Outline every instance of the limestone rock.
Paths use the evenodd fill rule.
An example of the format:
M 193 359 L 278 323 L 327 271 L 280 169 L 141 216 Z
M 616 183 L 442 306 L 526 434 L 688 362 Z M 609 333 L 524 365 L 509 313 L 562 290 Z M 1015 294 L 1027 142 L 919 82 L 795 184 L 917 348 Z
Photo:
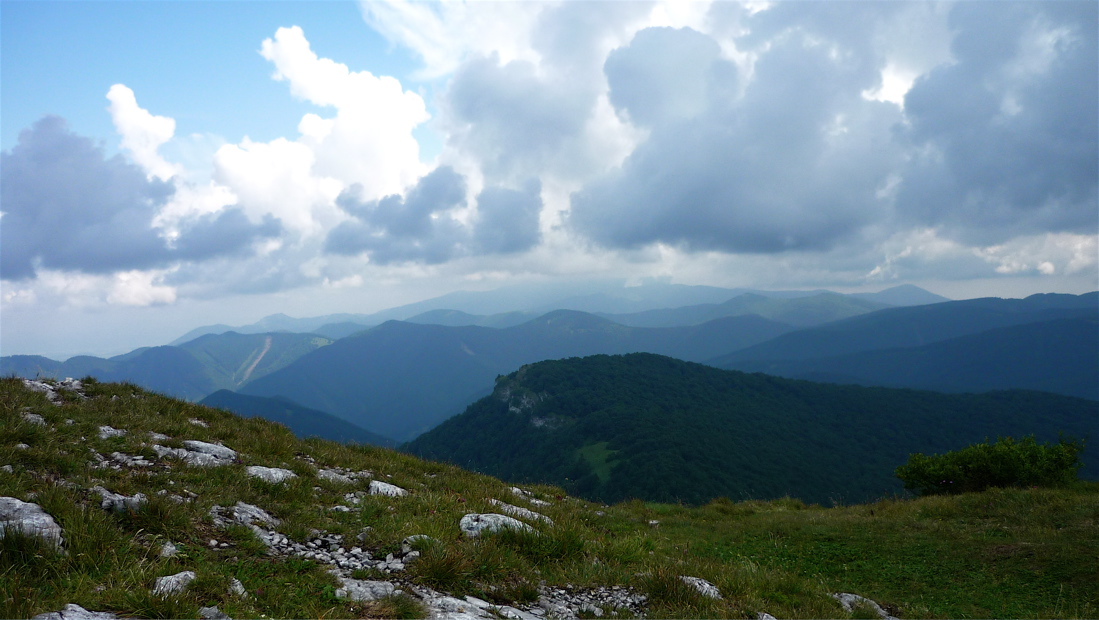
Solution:
M 98 437 L 101 439 L 106 439 L 114 437 L 121 437 L 126 435 L 127 431 L 122 429 L 116 429 L 108 425 L 103 425 L 98 428 Z
M 192 571 L 184 571 L 173 575 L 161 577 L 156 580 L 152 593 L 163 598 L 181 593 L 185 589 L 188 584 L 196 578 L 196 574 Z
M 872 600 L 855 594 L 847 593 L 833 593 L 831 596 L 839 602 L 846 612 L 851 612 L 856 607 L 860 605 L 868 607 L 883 620 L 898 620 L 886 612 L 879 604 Z
M 335 592 L 337 598 L 347 598 L 353 601 L 372 601 L 392 595 L 396 592 L 395 586 L 390 582 L 369 580 L 360 580 L 342 577 L 338 577 L 342 587 Z
M 40 415 L 34 413 L 24 412 L 22 416 L 24 420 L 30 423 L 41 426 L 46 426 L 47 424 L 46 420 Z
M 11 497 L 0 497 L 0 539 L 8 531 L 20 531 L 28 535 L 36 536 L 53 545 L 59 551 L 63 543 L 62 530 L 55 520 L 38 505 Z
M 220 444 L 216 444 L 194 440 L 186 440 L 182 442 L 185 448 L 191 451 L 212 456 L 217 459 L 232 460 L 237 457 L 237 453 L 233 450 Z
M 111 492 L 101 486 L 96 485 L 89 490 L 100 494 L 102 499 L 101 506 L 104 510 L 116 512 L 138 511 L 141 506 L 147 502 L 147 497 L 141 493 L 137 493 L 132 496 L 127 496 Z
M 78 605 L 69 603 L 62 611 L 44 613 L 33 616 L 32 620 L 114 620 L 118 618 L 114 613 L 89 611 Z
M 510 487 L 509 490 L 514 494 L 525 499 L 529 502 L 537 506 L 548 506 L 552 504 L 534 497 L 532 493 L 517 487 Z
M 243 598 L 248 597 L 248 593 L 244 586 L 240 580 L 236 578 L 231 578 L 229 586 L 229 591 L 230 593 Z
M 461 530 L 466 536 L 475 537 L 484 532 L 495 532 L 501 529 L 506 528 L 522 531 L 535 531 L 530 526 L 514 518 L 504 515 L 492 513 L 481 514 L 471 513 L 462 517 L 459 525 Z
M 494 618 L 488 608 L 482 607 L 472 602 L 445 595 L 426 587 L 414 587 L 415 593 L 427 609 L 429 620 L 474 620 Z
M 680 579 L 697 590 L 703 596 L 714 599 L 722 599 L 719 589 L 711 583 L 701 578 L 682 575 Z
M 495 506 L 499 507 L 503 512 L 516 517 L 529 520 L 540 520 L 550 524 L 554 524 L 552 520 L 544 515 L 535 512 L 528 509 L 516 506 L 494 499 L 488 501 Z
M 228 615 L 218 609 L 217 605 L 209 607 L 200 607 L 198 611 L 199 612 L 199 616 L 205 620 L 232 620 Z
M 45 394 L 48 401 L 52 404 L 57 405 L 61 403 L 62 399 L 56 392 L 53 385 L 42 381 L 23 379 L 23 385 L 29 390 Z
M 161 547 L 159 553 L 160 557 L 167 558 L 175 557 L 178 553 L 178 547 L 168 540 Z
M 392 484 L 387 483 L 375 480 L 371 480 L 369 487 L 369 493 L 372 495 L 381 495 L 393 497 L 398 497 L 407 495 L 407 490 Z
M 219 444 L 215 444 L 194 440 L 185 440 L 183 443 L 186 448 L 170 448 L 159 445 L 152 445 L 153 451 L 161 458 L 170 457 L 179 458 L 185 461 L 188 465 L 202 467 L 218 466 L 231 464 L 237 456 L 235 451 Z
M 321 469 L 317 471 L 317 477 L 323 480 L 344 484 L 352 484 L 354 480 L 334 470 L 326 469 Z
M 258 478 L 266 482 L 274 484 L 280 483 L 286 480 L 297 477 L 296 474 L 289 470 L 281 468 L 274 468 L 259 466 L 250 466 L 245 469 L 248 476 Z

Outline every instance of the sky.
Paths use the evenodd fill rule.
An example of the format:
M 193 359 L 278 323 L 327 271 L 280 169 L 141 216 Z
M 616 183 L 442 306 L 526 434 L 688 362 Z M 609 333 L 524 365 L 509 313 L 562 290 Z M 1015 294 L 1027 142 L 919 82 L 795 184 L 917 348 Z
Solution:
M 512 284 L 613 279 L 629 286 L 654 281 L 733 287 L 870 291 L 911 283 L 953 299 L 1099 290 L 1099 2 L 658 2 L 612 1 L 442 2 L 0 1 L 0 354 L 107 355 L 167 342 L 204 323 L 246 324 L 278 312 L 300 317 L 342 312 L 371 312 L 460 290 L 487 290 Z

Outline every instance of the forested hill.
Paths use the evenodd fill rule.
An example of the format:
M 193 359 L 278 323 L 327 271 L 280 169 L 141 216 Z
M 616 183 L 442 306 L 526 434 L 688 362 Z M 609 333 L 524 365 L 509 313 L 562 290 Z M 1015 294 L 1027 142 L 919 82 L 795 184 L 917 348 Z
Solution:
M 608 502 L 637 498 L 653 501 L 699 503 L 722 495 L 733 499 L 793 496 L 812 502 L 860 502 L 902 491 L 892 472 L 914 452 L 939 453 L 998 436 L 1036 435 L 1039 440 L 1056 440 L 1059 433 L 1090 440 L 1084 459 L 1083 477 L 1099 478 L 1095 431 L 1099 402 L 1038 392 L 1020 391 L 951 395 L 925 391 L 823 384 L 718 369 L 649 353 L 564 359 L 533 364 L 498 379 L 493 393 L 404 447 L 422 457 L 446 461 L 516 482 L 539 481 L 562 485 L 572 494 Z

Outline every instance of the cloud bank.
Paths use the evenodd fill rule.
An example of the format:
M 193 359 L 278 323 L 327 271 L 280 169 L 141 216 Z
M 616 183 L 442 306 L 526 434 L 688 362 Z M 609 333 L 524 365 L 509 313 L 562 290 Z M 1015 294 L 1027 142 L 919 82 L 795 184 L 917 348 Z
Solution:
M 418 73 L 396 79 L 316 55 L 302 28 L 287 24 L 257 46 L 290 96 L 312 107 L 285 136 L 271 140 L 226 139 L 211 157 L 207 179 L 162 155 L 177 139 L 174 120 L 140 108 L 136 92 L 119 83 L 106 92 L 122 155 L 108 156 L 103 146 L 70 132 L 62 119 L 47 116 L 25 132 L 2 163 L 2 279 L 85 295 L 88 276 L 109 279 L 103 303 L 168 303 L 180 297 L 204 298 L 442 274 L 470 279 L 492 274 L 553 273 L 706 274 L 716 262 L 753 275 L 739 285 L 776 286 L 810 282 L 856 286 L 900 279 L 1066 276 L 1095 279 L 1099 199 L 1099 5 L 1087 2 L 921 3 L 695 3 L 653 2 L 408 3 L 395 0 L 361 3 L 365 23 L 423 62 Z M 435 161 L 423 162 L 417 135 L 435 132 L 443 147 Z M 4 295 L 14 303 L 37 298 L 30 287 Z

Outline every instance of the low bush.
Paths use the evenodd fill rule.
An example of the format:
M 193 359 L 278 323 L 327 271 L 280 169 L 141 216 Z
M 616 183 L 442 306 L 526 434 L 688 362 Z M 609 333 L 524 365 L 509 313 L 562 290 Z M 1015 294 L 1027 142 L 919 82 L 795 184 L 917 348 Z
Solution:
M 1038 443 L 1033 436 L 1028 436 L 1018 442 L 1008 437 L 999 438 L 994 444 L 987 441 L 957 451 L 928 456 L 920 453 L 910 455 L 908 462 L 896 469 L 896 475 L 904 484 L 905 488 L 920 495 L 951 494 L 982 491 L 992 487 L 1054 487 L 1067 485 L 1076 479 L 1081 464 L 1079 456 L 1084 447 L 1083 441 L 1062 438 L 1055 444 Z

